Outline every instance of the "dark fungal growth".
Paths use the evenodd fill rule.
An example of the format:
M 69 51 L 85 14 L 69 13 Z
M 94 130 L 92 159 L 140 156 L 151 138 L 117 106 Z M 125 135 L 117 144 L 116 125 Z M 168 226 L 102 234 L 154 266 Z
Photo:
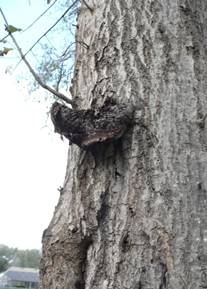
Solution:
M 121 137 L 132 122 L 134 109 L 133 105 L 119 104 L 115 104 L 110 102 L 106 102 L 103 106 L 97 109 L 79 110 L 71 109 L 65 105 L 55 101 L 51 108 L 51 118 L 56 132 L 66 137 L 70 142 L 75 144 L 84 149 L 89 149 L 98 143 L 102 143 L 115 140 Z

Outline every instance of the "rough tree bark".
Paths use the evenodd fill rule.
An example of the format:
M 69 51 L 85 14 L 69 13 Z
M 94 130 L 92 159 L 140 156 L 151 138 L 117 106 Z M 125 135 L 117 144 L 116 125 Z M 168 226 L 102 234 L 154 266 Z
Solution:
M 74 144 L 69 149 L 68 163 L 64 185 L 52 220 L 43 237 L 43 256 L 41 264 L 41 288 L 59 289 L 165 289 L 187 289 L 207 288 L 207 132 L 205 116 L 207 112 L 207 0 L 86 0 L 92 11 L 82 3 L 78 17 L 76 60 L 72 91 L 78 109 L 100 108 L 109 97 L 120 103 L 129 101 L 137 107 L 134 126 L 130 128 L 118 142 L 104 145 L 96 155 L 96 161 L 90 152 L 84 151 Z M 88 49 L 80 43 L 88 44 Z

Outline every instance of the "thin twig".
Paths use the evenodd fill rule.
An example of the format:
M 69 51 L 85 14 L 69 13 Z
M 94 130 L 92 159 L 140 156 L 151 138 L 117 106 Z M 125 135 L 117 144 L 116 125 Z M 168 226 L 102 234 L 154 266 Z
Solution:
M 82 0 L 85 5 L 90 11 L 92 13 L 94 9 L 90 7 L 86 1 L 84 0 Z
M 76 42 L 73 42 L 68 45 L 68 46 L 62 54 L 60 58 L 64 58 L 66 54 L 67 54 L 70 49 Z
M 47 31 L 35 42 L 32 46 L 24 55 L 24 57 L 35 47 L 40 40 L 44 37 L 59 23 L 61 19 L 65 17 L 65 16 L 68 12 L 79 0 L 75 0 L 70 6 L 62 15 Z
M 58 97 L 60 99 L 64 101 L 73 106 L 73 101 L 67 97 L 63 94 L 55 90 L 51 87 L 42 82 L 42 81 L 40 78 L 33 69 L 30 64 L 25 57 L 26 56 L 22 53 L 21 49 L 18 44 L 12 33 L 9 33 L 10 36 L 18 51 L 22 59 L 30 71 L 33 76 L 40 86 L 47 90 Z M 1 8 L 0 7 L 0 12 L 2 15 L 4 19 L 6 26 L 7 27 L 8 27 L 8 23 L 6 18 Z
M 63 63 L 61 63 L 58 75 L 58 77 L 56 85 L 56 90 L 59 91 L 59 87 L 63 76 L 63 69 L 64 71 L 63 67 Z
M 63 53 L 60 58 L 62 58 L 67 54 L 69 50 L 74 44 L 78 43 L 79 44 L 86 49 L 88 49 L 91 47 L 83 41 L 76 40 L 75 42 L 70 43 L 68 47 L 67 47 Z
M 9 35 L 9 33 L 1 39 L 0 42 L 4 42 L 4 41 Z
M 58 0 L 55 0 L 46 10 L 33 21 L 27 28 L 22 31 L 23 32 L 24 32 L 31 28 L 41 17 L 45 15 L 48 11 L 57 1 Z
M 53 49 L 53 50 L 57 52 L 57 49 L 50 40 L 46 34 L 45 38 L 49 44 Z M 58 57 L 58 53 L 55 53 L 55 56 Z M 44 46 L 43 45 L 43 47 L 44 47 Z
M 78 40 L 74 43 L 77 43 L 81 45 L 83 47 L 87 49 L 89 49 L 89 45 L 84 42 L 85 41 L 80 41 Z

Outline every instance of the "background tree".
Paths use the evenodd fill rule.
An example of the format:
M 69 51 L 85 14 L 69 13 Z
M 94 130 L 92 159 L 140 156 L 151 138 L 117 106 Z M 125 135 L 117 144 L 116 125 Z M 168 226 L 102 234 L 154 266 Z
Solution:
M 10 265 L 15 258 L 15 256 L 17 252 L 18 249 L 16 248 L 11 248 L 5 245 L 1 245 L 0 243 L 0 272 L 5 271 Z
M 207 284 L 207 212 L 206 208 L 207 198 L 207 155 L 206 114 L 207 100 L 206 96 L 207 78 L 206 52 L 207 18 L 207 2 L 203 0 L 174 1 L 152 0 L 143 1 L 123 0 L 102 0 L 92 1 L 83 1 L 78 15 L 76 57 L 73 84 L 71 91 L 78 108 L 96 108 L 102 106 L 106 100 L 113 99 L 120 103 L 129 101 L 136 106 L 135 123 L 118 144 L 106 144 L 96 156 L 95 163 L 93 156 L 73 144 L 69 149 L 68 165 L 63 189 L 51 223 L 43 236 L 43 258 L 41 264 L 41 288 L 91 288 L 128 288 L 132 289 L 167 288 L 205 288 Z M 87 49 L 77 43 L 80 39 L 89 45 Z M 88 9 L 85 2 L 93 9 Z
M 8 260 L 4 257 L 0 257 L 0 272 L 6 271 L 8 269 L 9 265 L 9 264 Z
M 5 271 L 9 267 L 13 266 L 22 267 L 35 268 L 39 268 L 40 259 L 41 257 L 41 253 L 40 251 L 36 249 L 26 250 L 21 250 L 17 248 L 11 248 L 5 245 L 0 245 L 0 272 Z
M 36 249 L 33 249 L 29 250 L 17 250 L 15 257 L 12 263 L 12 266 L 22 267 L 35 268 L 39 268 L 40 261 L 41 255 L 40 251 Z

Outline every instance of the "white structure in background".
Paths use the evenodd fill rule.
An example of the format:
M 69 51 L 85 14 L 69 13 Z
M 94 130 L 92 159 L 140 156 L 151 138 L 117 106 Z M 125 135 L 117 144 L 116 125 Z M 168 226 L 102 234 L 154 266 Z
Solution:
M 13 287 L 33 289 L 37 289 L 38 288 L 39 280 L 39 270 L 30 268 L 10 267 L 8 270 L 0 274 L 0 288 Z

